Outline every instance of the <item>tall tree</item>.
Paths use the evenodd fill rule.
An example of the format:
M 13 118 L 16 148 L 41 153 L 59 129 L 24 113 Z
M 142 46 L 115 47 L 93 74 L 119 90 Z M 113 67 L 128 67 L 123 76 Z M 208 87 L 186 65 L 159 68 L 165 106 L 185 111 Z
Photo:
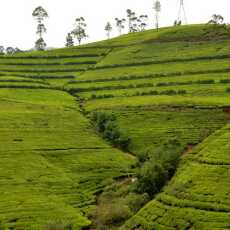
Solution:
M 108 21 L 105 27 L 106 34 L 108 39 L 110 38 L 110 34 L 113 28 L 112 27 L 111 23 L 109 22 Z
M 74 46 L 74 42 L 73 37 L 71 33 L 68 33 L 66 39 L 66 47 L 70 47 Z
M 36 50 L 37 50 L 41 51 L 45 49 L 46 45 L 46 44 L 43 38 L 40 38 L 35 42 L 35 46 Z
M 86 33 L 86 29 L 87 25 L 85 22 L 85 19 L 82 17 L 80 17 L 76 19 L 76 26 L 74 30 L 72 32 L 73 36 L 78 40 L 79 45 L 81 44 L 82 40 L 87 38 L 88 37 Z
M 116 24 L 116 28 L 117 26 L 120 36 L 122 34 L 122 30 L 125 28 L 125 24 L 126 20 L 124 18 L 122 19 L 115 18 Z
M 45 32 L 46 33 L 47 30 L 46 29 L 45 25 L 41 23 L 37 25 L 37 31 L 36 32 L 39 36 L 39 38 L 42 38 L 42 36 Z
M 146 29 L 147 25 L 148 15 L 140 15 L 138 19 L 138 30 L 140 31 L 144 31 Z
M 159 15 L 161 11 L 161 4 L 160 0 L 155 0 L 153 8 L 155 12 L 155 25 L 158 32 L 159 26 Z
M 43 46 L 43 48 L 44 50 L 46 45 L 43 38 L 44 37 L 42 37 L 44 33 L 46 33 L 47 30 L 46 29 L 44 23 L 43 25 L 44 18 L 45 20 L 48 16 L 48 13 L 46 11 L 43 7 L 40 6 L 36 8 L 35 9 L 32 14 L 32 15 L 35 19 L 36 21 L 37 19 L 38 26 L 37 24 L 37 29 L 36 33 L 39 35 L 39 39 L 37 40 L 35 44 L 35 48 L 40 47 L 39 49 L 40 51 Z M 38 45 L 39 44 L 41 45 Z
M 14 49 L 15 53 L 19 53 L 24 52 L 17 47 Z
M 4 47 L 5 46 L 0 46 L 0 55 L 3 55 L 5 50 Z
M 9 55 L 11 55 L 15 53 L 15 49 L 12 47 L 7 47 L 6 49 L 6 53 Z
M 32 14 L 32 15 L 38 22 L 38 24 L 42 23 L 43 20 L 48 17 L 48 13 L 46 11 L 43 7 L 40 6 L 36 8 L 35 9 Z
M 137 22 L 138 18 L 136 17 L 136 13 L 133 11 L 129 9 L 128 8 L 126 12 L 127 12 L 128 23 L 129 31 L 130 32 L 136 32 L 137 26 Z

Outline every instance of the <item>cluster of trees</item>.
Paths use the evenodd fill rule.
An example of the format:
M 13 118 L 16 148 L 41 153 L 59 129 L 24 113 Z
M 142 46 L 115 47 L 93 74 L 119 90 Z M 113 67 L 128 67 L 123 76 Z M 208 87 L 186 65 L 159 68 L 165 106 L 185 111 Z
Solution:
M 67 34 L 66 41 L 66 47 L 69 47 L 74 46 L 74 38 L 77 39 L 79 45 L 81 44 L 82 40 L 87 38 L 88 36 L 86 32 L 86 29 L 87 25 L 85 20 L 84 17 L 80 17 L 75 20 L 75 27 L 71 32 Z
M 127 20 L 124 18 L 118 19 L 120 18 L 115 18 L 116 27 L 117 27 L 120 36 L 122 33 L 123 29 L 125 29 L 125 24 L 128 19 L 128 24 L 129 32 L 135 32 L 144 31 L 147 26 L 148 15 L 143 15 L 137 16 L 135 15 L 137 14 L 129 9 L 127 11 Z M 77 39 L 79 45 L 81 44 L 82 40 L 87 38 L 88 36 L 86 32 L 87 25 L 85 20 L 82 16 L 76 19 L 76 21 L 75 28 L 70 32 L 67 34 L 66 39 L 66 47 L 69 47 L 74 46 L 74 38 Z M 112 25 L 109 21 L 105 26 L 105 30 L 107 38 L 109 39 L 112 31 L 113 29 Z
M 148 15 L 138 15 L 133 11 L 131 9 L 127 9 L 126 14 L 127 12 L 127 18 L 115 18 L 115 26 L 117 29 L 120 36 L 127 25 L 129 33 L 144 31 L 148 25 Z M 36 34 L 38 35 L 38 39 L 36 40 L 35 45 L 36 50 L 45 50 L 46 46 L 43 36 L 47 31 L 46 26 L 45 28 L 44 20 L 48 17 L 48 13 L 46 11 L 43 7 L 39 6 L 33 11 L 32 15 L 37 22 L 37 27 Z M 74 46 L 74 40 L 75 38 L 80 46 L 82 40 L 87 38 L 88 36 L 86 32 L 87 25 L 84 17 L 80 17 L 75 20 L 75 27 L 72 31 L 67 34 L 66 39 L 66 47 Z M 155 26 L 158 31 L 159 28 L 159 20 L 161 9 L 161 0 L 154 0 L 153 9 L 155 13 Z M 214 14 L 208 24 L 217 25 L 221 25 L 225 26 L 224 19 L 221 15 Z M 17 48 L 7 47 L 5 50 L 4 47 L 0 46 L 0 54 L 13 54 L 21 51 Z M 111 22 L 107 22 L 104 29 L 106 33 L 108 40 L 111 36 L 111 33 L 113 29 Z M 180 26 L 182 23 L 181 19 L 174 21 L 174 26 Z
M 224 21 L 224 17 L 220 15 L 216 14 L 213 14 L 211 19 L 208 23 L 208 24 L 217 25 L 225 25 Z
M 131 190 L 141 194 L 147 193 L 150 197 L 152 197 L 161 190 L 167 181 L 169 181 L 174 174 L 180 159 L 180 153 L 182 148 L 181 144 L 176 137 L 172 139 L 170 139 L 164 143 L 162 143 L 157 147 L 153 149 L 147 149 L 143 152 L 140 152 L 137 156 L 138 161 L 136 167 L 136 176 L 137 180 L 135 181 Z M 91 119 L 97 130 L 102 136 L 104 138 L 116 147 L 128 152 L 131 144 L 131 139 L 122 132 L 121 131 L 118 126 L 116 117 L 113 113 L 99 112 L 95 112 L 91 114 Z
M 125 134 L 121 132 L 117 124 L 116 117 L 112 114 L 107 113 L 103 112 L 94 112 L 92 115 L 91 119 L 96 128 L 98 132 L 102 134 L 103 138 L 105 139 L 115 146 L 127 152 L 130 144 L 130 138 L 128 138 Z
M 17 48 L 9 47 L 5 48 L 4 46 L 0 46 L 0 55 L 6 55 L 4 54 L 10 55 L 22 52 L 19 48 L 15 47 Z
M 126 22 L 128 22 L 128 29 L 129 33 L 138 32 L 144 31 L 148 25 L 148 15 L 144 15 L 144 14 L 138 16 L 135 12 L 130 9 L 127 9 L 126 14 L 127 12 L 127 18 L 115 18 L 115 25 L 118 31 L 119 35 L 121 35 L 126 26 Z M 108 38 L 110 38 L 110 34 L 113 29 L 113 28 L 110 22 L 107 22 L 105 29 L 107 37 Z M 158 7 L 157 10 L 158 14 L 160 11 L 160 10 Z M 159 7 L 160 6 L 160 2 L 159 1 L 155 1 L 159 3 Z M 159 18 L 160 17 L 157 17 L 157 21 Z M 157 26 L 159 23 L 160 22 L 157 22 Z M 156 11 L 155 7 L 154 8 Z
M 138 15 L 133 11 L 131 9 L 127 9 L 127 14 L 126 18 L 115 18 L 115 26 L 117 29 L 120 36 L 124 30 L 127 25 L 129 33 L 139 32 L 145 30 L 148 24 L 148 15 Z M 37 29 L 36 33 L 37 33 L 39 37 L 35 44 L 35 48 L 38 50 L 45 50 L 46 44 L 43 38 L 43 35 L 47 30 L 43 22 L 48 17 L 48 13 L 46 11 L 43 7 L 39 6 L 33 11 L 32 16 L 36 19 L 37 23 Z M 75 38 L 80 46 L 82 40 L 87 38 L 88 36 L 86 32 L 87 25 L 84 17 L 80 17 L 75 20 L 75 26 L 72 31 L 67 34 L 66 39 L 66 47 L 74 46 L 74 40 Z M 159 28 L 159 18 L 161 10 L 161 4 L 160 0 L 155 0 L 154 2 L 153 9 L 155 13 L 155 26 L 158 31 Z M 224 18 L 220 15 L 214 14 L 208 24 L 219 25 L 224 25 Z M 111 33 L 113 29 L 111 22 L 107 22 L 104 29 L 106 33 L 108 40 L 111 36 Z M 6 53 L 11 54 L 19 51 L 19 49 L 14 49 L 11 47 L 6 48 Z M 182 21 L 175 20 L 174 26 L 178 26 L 182 24 Z M 1 48 L 0 53 L 4 53 Z
M 128 22 L 128 29 L 129 33 L 144 31 L 148 24 L 148 15 L 142 14 L 143 15 L 138 15 L 133 11 L 131 9 L 127 9 L 126 14 L 127 12 L 127 18 L 115 18 L 115 26 L 117 29 L 120 36 L 126 27 L 126 22 Z M 32 15 L 37 22 L 37 29 L 36 33 L 37 33 L 39 37 L 35 44 L 35 48 L 38 50 L 43 50 L 46 48 L 46 44 L 44 40 L 43 35 L 47 30 L 43 22 L 48 17 L 48 13 L 46 11 L 43 7 L 39 6 L 33 11 Z M 86 32 L 87 25 L 84 17 L 78 17 L 75 22 L 75 27 L 72 31 L 67 34 L 66 39 L 66 47 L 74 46 L 74 40 L 75 38 L 80 46 L 82 40 L 87 38 L 88 36 Z M 158 31 L 159 25 L 159 17 L 161 10 L 161 4 L 160 0 L 154 0 L 153 10 L 155 11 L 155 25 Z M 111 22 L 107 22 L 104 29 L 106 33 L 107 38 L 110 38 L 111 33 L 113 29 Z
M 125 28 L 125 24 L 127 20 L 128 22 L 128 27 L 129 33 L 136 32 L 144 31 L 146 29 L 147 25 L 148 17 L 147 15 L 143 15 L 137 16 L 135 12 L 129 9 L 127 9 L 127 19 L 123 18 L 115 18 L 116 26 L 120 36 Z M 107 34 L 108 39 L 111 31 L 112 31 L 112 27 L 110 22 L 109 21 L 106 25 L 105 30 Z
M 117 29 L 120 36 L 126 27 L 126 22 L 128 22 L 128 29 L 129 33 L 138 32 L 144 31 L 148 25 L 148 19 L 149 19 L 148 15 L 143 14 L 138 16 L 135 12 L 130 9 L 127 9 L 126 14 L 127 12 L 127 18 L 115 18 L 115 26 Z M 78 41 L 79 45 L 80 45 L 82 40 L 87 38 L 88 37 L 86 31 L 87 23 L 86 25 L 85 18 L 81 17 L 76 19 L 76 25 L 74 29 L 74 30 L 67 34 L 66 39 L 66 47 L 69 47 L 74 46 L 74 39 L 75 37 Z M 156 0 L 154 3 L 153 10 L 154 8 L 156 19 L 155 17 L 156 23 L 156 27 L 158 31 L 159 25 L 159 15 L 161 11 L 161 5 L 160 0 Z M 111 33 L 113 29 L 112 23 L 111 22 L 107 22 L 104 29 L 107 37 L 108 39 L 111 37 Z

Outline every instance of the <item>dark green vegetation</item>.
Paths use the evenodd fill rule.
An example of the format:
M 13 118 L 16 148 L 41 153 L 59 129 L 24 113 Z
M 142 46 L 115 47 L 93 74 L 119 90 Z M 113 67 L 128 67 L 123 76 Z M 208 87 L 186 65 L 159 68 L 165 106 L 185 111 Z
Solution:
M 92 121 L 95 125 L 96 128 L 99 133 L 102 133 L 103 138 L 107 140 L 116 147 L 120 148 L 125 151 L 127 151 L 129 148 L 130 143 L 130 139 L 121 132 L 117 124 L 116 118 L 113 114 L 109 114 L 97 112 L 94 112 L 92 115 Z
M 1 131 L 0 204 L 0 220 L 5 227 L 11 229 L 91 229 L 153 230 L 164 229 L 229 229 L 230 223 L 229 180 L 229 152 L 230 64 L 230 33 L 228 27 L 205 25 L 195 25 L 161 29 L 126 35 L 113 39 L 85 46 L 41 52 L 22 53 L 0 57 L 0 127 Z

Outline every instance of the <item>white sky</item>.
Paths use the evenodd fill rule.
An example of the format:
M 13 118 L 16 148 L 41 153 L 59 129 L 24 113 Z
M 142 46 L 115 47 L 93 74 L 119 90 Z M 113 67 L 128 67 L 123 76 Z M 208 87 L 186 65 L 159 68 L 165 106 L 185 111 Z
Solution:
M 1 30 L 0 37 L 0 45 L 18 47 L 22 49 L 27 49 L 32 48 L 37 37 L 35 33 L 36 24 L 31 15 L 34 8 L 40 5 L 44 7 L 48 12 L 49 16 L 45 23 L 48 29 L 47 33 L 44 37 L 48 46 L 51 47 L 64 47 L 66 34 L 73 29 L 75 19 L 80 16 L 82 16 L 86 19 L 88 26 L 87 32 L 89 36 L 87 42 L 105 39 L 105 35 L 104 28 L 107 21 L 110 21 L 114 24 L 114 17 L 126 17 L 126 9 L 130 8 L 140 14 L 148 14 L 150 19 L 149 22 L 149 28 L 154 28 L 154 17 L 152 8 L 153 4 L 153 0 L 0 0 L 0 26 Z M 226 22 L 230 22 L 230 0 L 184 0 L 189 24 L 207 22 L 214 13 L 220 14 L 224 16 Z M 161 0 L 162 4 L 162 9 L 160 21 L 160 26 L 172 25 L 173 21 L 176 19 L 179 6 L 179 0 Z M 113 36 L 118 34 L 114 25 Z

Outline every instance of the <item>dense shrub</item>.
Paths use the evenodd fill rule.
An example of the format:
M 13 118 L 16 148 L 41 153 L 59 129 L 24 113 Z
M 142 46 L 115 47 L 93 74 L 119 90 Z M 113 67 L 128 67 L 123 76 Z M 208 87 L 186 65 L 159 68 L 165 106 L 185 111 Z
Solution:
M 104 138 L 110 142 L 115 146 L 120 148 L 125 151 L 127 151 L 130 144 L 130 138 L 129 138 L 121 132 L 117 125 L 116 120 L 116 118 L 114 114 L 110 114 L 102 112 L 93 112 L 91 121 L 92 120 L 96 127 L 98 132 L 102 133 L 103 137 Z
M 137 156 L 138 163 L 141 164 L 149 160 L 150 160 L 150 155 L 151 155 L 147 150 L 142 152 L 137 153 L 136 157 Z
M 139 177 L 137 190 L 140 192 L 146 192 L 151 196 L 152 196 L 158 192 L 160 191 L 160 190 L 167 180 L 167 171 L 164 169 L 162 164 L 156 162 L 150 161 L 149 161 L 144 164 L 139 173 Z
M 90 212 L 88 216 L 92 221 L 92 229 L 98 229 L 102 230 L 113 229 L 114 226 L 116 226 L 116 229 L 124 224 L 124 222 L 139 211 L 150 199 L 149 195 L 147 193 L 143 194 L 138 194 L 134 192 L 132 188 L 133 184 L 131 177 L 125 177 L 125 178 L 112 181 L 112 183 L 106 187 L 102 193 L 98 196 L 97 201 L 97 205 L 94 210 Z
M 138 178 L 136 186 L 137 191 L 141 193 L 148 193 L 152 197 L 161 190 L 161 189 L 169 179 L 173 176 L 177 166 L 179 159 L 178 148 L 179 150 L 180 144 L 175 140 L 171 140 L 162 146 L 164 147 L 159 147 L 152 151 L 148 151 L 148 153 L 144 155 L 140 155 L 138 159 L 142 161 L 142 166 L 141 166 L 137 176 Z
M 133 213 L 137 213 L 150 199 L 149 195 L 146 193 L 142 194 L 130 193 L 131 194 L 127 195 L 126 200 L 128 205 Z
M 104 225 L 116 225 L 127 219 L 132 216 L 132 213 L 130 209 L 127 205 L 120 204 L 120 202 L 115 202 L 117 203 L 108 204 L 103 207 L 100 207 L 104 210 L 101 213 L 100 218 L 100 222 Z

